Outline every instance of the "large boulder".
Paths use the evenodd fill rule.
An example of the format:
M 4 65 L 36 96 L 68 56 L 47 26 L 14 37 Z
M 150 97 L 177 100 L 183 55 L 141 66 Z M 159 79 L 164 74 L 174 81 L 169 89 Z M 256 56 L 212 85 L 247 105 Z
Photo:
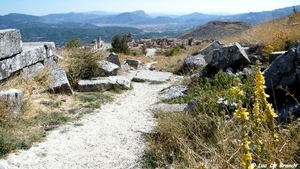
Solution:
M 245 51 L 241 46 L 239 43 L 230 43 L 232 44 L 223 45 L 221 49 L 217 49 L 213 50 L 213 56 L 211 60 L 203 70 L 202 73 L 203 76 L 209 76 L 213 75 L 219 71 L 220 69 L 224 70 L 229 67 L 231 67 L 232 68 L 234 72 L 238 70 L 242 70 L 244 67 L 250 63 L 248 56 Z
M 115 64 L 119 66 L 120 67 L 121 67 L 121 63 L 119 57 L 116 53 L 112 52 L 106 59 L 107 61 Z
M 300 77 L 300 68 L 299 70 L 300 62 L 300 54 L 297 54 L 296 50 L 292 49 L 276 58 L 272 63 L 264 72 L 266 89 L 277 88 L 275 87 L 280 86 L 285 87 L 298 82 Z M 300 46 L 297 47 L 300 48 Z
M 72 95 L 73 93 L 72 89 L 69 82 L 66 74 L 64 69 L 58 65 L 54 65 L 56 66 L 53 66 L 51 71 L 50 74 L 51 83 L 49 85 L 49 92 L 52 93 L 56 93 Z
M 121 68 L 119 66 L 111 62 L 106 61 L 104 60 L 100 60 L 102 61 L 98 61 L 99 68 L 103 71 L 104 71 L 105 75 L 108 76 L 116 76 L 118 74 L 118 70 Z
M 130 80 L 123 76 L 112 76 L 108 77 L 100 77 L 96 79 L 92 80 L 80 80 L 78 83 L 78 91 L 83 92 L 102 92 L 110 89 L 114 87 L 114 85 L 117 85 L 119 88 L 124 89 L 130 89 Z
M 197 55 L 189 55 L 184 61 L 183 68 L 185 71 L 196 70 L 200 68 L 204 68 L 207 64 L 207 63 L 204 58 L 204 55 L 200 54 L 195 54 Z
M 213 52 L 214 50 L 218 50 L 222 48 L 223 44 L 219 41 L 214 41 L 199 52 L 200 54 L 204 55 L 204 61 L 205 59 L 206 63 L 208 63 L 212 60 L 213 56 Z
M 168 72 L 149 71 L 147 70 L 139 70 L 133 78 L 133 81 L 139 81 L 143 82 L 147 81 L 152 82 L 163 82 L 170 81 L 172 76 L 172 73 Z
M 251 62 L 250 61 L 247 54 L 246 53 L 239 43 L 230 43 L 232 44 L 225 45 L 219 50 L 214 50 L 213 53 L 213 57 L 211 60 L 208 64 L 219 69 L 224 69 L 228 67 L 233 67 L 238 68 L 242 65 L 247 65 Z
M 270 64 L 278 57 L 282 55 L 288 51 L 277 51 L 275 52 L 271 52 L 269 56 L 269 64 Z
M 6 113 L 13 113 L 11 114 L 16 115 L 20 113 L 21 111 L 22 99 L 23 95 L 22 91 L 21 91 L 17 89 L 8 89 L 10 90 L 0 91 L 0 108 Z
M 0 30 L 0 60 L 7 58 L 22 52 L 22 44 L 20 31 L 16 29 L 3 29 L 5 30 Z
M 299 105 L 294 101 L 300 99 L 300 92 L 299 88 L 300 82 L 300 45 L 298 45 L 297 48 L 294 48 L 276 58 L 268 68 L 264 72 L 265 79 L 266 91 L 270 96 L 270 101 L 275 104 L 276 102 L 276 107 L 278 111 L 280 120 L 286 118 L 290 119 L 289 114 L 291 114 L 295 117 L 300 117 L 300 112 L 298 107 Z

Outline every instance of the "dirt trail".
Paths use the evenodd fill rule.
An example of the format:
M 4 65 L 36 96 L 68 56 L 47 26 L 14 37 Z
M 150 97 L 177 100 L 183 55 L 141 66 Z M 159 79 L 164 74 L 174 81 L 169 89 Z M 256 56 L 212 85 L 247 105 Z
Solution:
M 136 168 L 141 168 L 139 161 L 145 147 L 145 142 L 141 133 L 146 133 L 151 131 L 155 125 L 155 121 L 153 118 L 152 113 L 148 110 L 151 105 L 158 101 L 158 92 L 171 84 L 156 84 L 152 85 L 148 83 L 133 83 L 133 90 L 127 91 L 122 94 L 113 102 L 102 106 L 100 110 L 84 117 L 75 123 L 83 125 L 75 127 L 74 124 L 68 124 L 60 127 L 56 130 L 50 132 L 44 142 L 33 145 L 31 149 L 11 154 L 4 160 L 0 160 L 0 165 L 8 169 L 20 168 L 25 169 L 54 169 L 80 168 L 85 169 L 89 168 L 93 169 Z

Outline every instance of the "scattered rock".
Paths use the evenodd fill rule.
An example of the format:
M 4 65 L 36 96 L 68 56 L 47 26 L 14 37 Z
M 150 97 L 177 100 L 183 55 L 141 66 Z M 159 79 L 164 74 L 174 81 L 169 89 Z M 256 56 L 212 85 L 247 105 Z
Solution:
M 73 92 L 70 85 L 64 69 L 58 65 L 54 65 L 50 73 L 51 82 L 48 89 L 50 93 L 56 93 L 72 95 L 73 93 Z
M 173 73 L 167 72 L 150 71 L 148 70 L 139 70 L 133 78 L 133 81 L 140 81 L 145 82 L 143 81 L 156 82 L 163 82 L 170 81 L 172 74 Z
M 170 104 L 160 103 L 162 104 L 153 105 L 151 108 L 151 110 L 158 111 L 167 112 L 165 113 L 172 112 L 184 112 L 185 108 L 186 108 L 187 104 Z
M 121 66 L 121 65 L 119 57 L 116 53 L 112 52 L 107 58 L 106 60 L 109 62 L 113 63 L 119 66 L 120 68 Z
M 154 58 L 156 53 L 156 49 L 154 48 L 147 48 L 146 51 L 146 57 L 153 58 Z
M 111 62 L 106 61 L 104 60 L 100 60 L 102 61 L 98 61 L 98 66 L 99 64 L 100 69 L 104 71 L 106 76 L 116 76 L 118 74 L 118 70 L 121 68 L 119 66 Z
M 78 83 L 78 91 L 83 92 L 94 92 L 105 91 L 110 89 L 114 86 L 112 85 L 116 85 L 122 89 L 130 89 L 130 80 L 123 76 L 111 76 L 109 77 L 100 77 L 94 80 L 80 80 Z
M 17 89 L 8 89 L 10 90 L 0 91 L 0 104 L 1 108 L 4 108 L 4 111 L 7 113 L 13 113 L 15 115 L 19 114 L 21 111 L 22 99 L 23 95 L 22 91 L 21 91 Z
M 141 64 L 141 61 L 133 59 L 126 59 L 125 64 L 127 63 L 130 67 L 132 67 L 136 69 L 139 69 Z
M 195 112 L 197 109 L 197 105 L 200 99 L 198 98 L 193 98 L 193 99 L 189 101 L 185 109 L 185 111 L 189 112 L 190 113 Z
M 196 70 L 200 68 L 204 68 L 207 64 L 207 63 L 204 58 L 204 55 L 200 54 L 195 54 L 197 55 L 190 55 L 184 60 L 183 69 L 186 71 L 192 70 Z
M 187 91 L 188 87 L 186 86 L 181 85 L 177 86 L 172 86 L 163 90 L 164 91 L 160 92 L 164 94 L 164 98 L 168 100 L 176 98 L 185 96 L 187 95 Z

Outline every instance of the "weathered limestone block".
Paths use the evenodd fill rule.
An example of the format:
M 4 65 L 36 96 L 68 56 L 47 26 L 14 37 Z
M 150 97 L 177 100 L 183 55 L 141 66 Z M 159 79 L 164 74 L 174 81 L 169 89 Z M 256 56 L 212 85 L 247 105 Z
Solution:
M 38 47 L 44 47 L 46 53 L 46 57 L 49 57 L 55 55 L 55 49 L 56 51 L 55 44 L 54 42 L 24 42 L 23 45 L 23 50 L 24 48 L 27 49 Z
M 204 58 L 204 55 L 200 54 L 195 54 L 197 55 L 190 55 L 184 60 L 183 69 L 186 70 L 192 70 L 202 68 L 206 66 L 207 64 L 207 63 Z
M 116 53 L 112 52 L 107 58 L 106 60 L 119 66 L 120 68 L 121 66 L 121 65 L 119 57 Z
M 72 90 L 66 74 L 64 69 L 58 65 L 55 65 L 51 71 L 50 73 L 51 83 L 50 82 L 49 89 L 50 93 L 55 93 L 66 94 L 70 95 L 74 93 L 73 92 Z
M 299 83 L 300 71 L 299 67 L 300 63 L 300 58 L 297 57 L 297 53 L 293 50 L 289 50 L 291 51 L 286 52 L 273 61 L 271 65 L 264 71 L 266 89 L 276 88 L 278 86 L 286 87 L 294 83 Z
M 153 58 L 155 58 L 156 52 L 157 50 L 154 48 L 150 48 L 146 49 L 146 57 Z
M 168 100 L 180 97 L 186 96 L 187 94 L 188 87 L 187 86 L 179 85 L 177 86 L 172 86 L 165 89 L 161 92 L 163 94 L 163 98 L 167 99 Z
M 92 92 L 105 91 L 110 89 L 115 85 L 119 86 L 122 89 L 129 89 L 130 87 L 130 80 L 123 76 L 111 76 L 109 77 L 100 77 L 94 80 L 80 80 L 78 83 L 78 91 L 83 92 Z
M 106 60 L 102 60 L 97 62 L 100 68 L 100 70 L 104 71 L 106 76 L 116 76 L 118 74 L 118 70 L 121 68 L 119 66 L 111 62 L 105 61 Z
M 4 109 L 5 113 L 13 113 L 15 115 L 19 114 L 21 111 L 22 99 L 23 95 L 22 91 L 21 91 L 17 89 L 8 89 L 10 90 L 0 91 L 0 108 L 3 109 Z
M 208 64 L 216 68 L 220 69 L 224 69 L 228 67 L 238 67 L 242 65 L 245 65 L 250 63 L 248 56 L 244 50 L 240 45 L 239 43 L 230 43 L 232 44 L 224 45 L 221 50 L 214 50 L 213 53 L 213 57 L 211 61 Z
M 16 29 L 3 29 L 5 30 L 0 30 L 0 59 L 5 59 L 22 52 L 22 43 L 21 38 L 20 31 Z
M 213 56 L 213 50 L 220 49 L 222 48 L 223 44 L 219 41 L 214 41 L 214 42 L 210 44 L 203 49 L 199 52 L 200 54 L 204 55 L 204 60 L 205 58 L 206 63 L 208 63 L 212 60 Z
M 44 65 L 40 62 L 39 62 L 35 64 L 24 68 L 22 70 L 25 75 L 29 78 L 33 77 L 34 76 L 40 71 L 44 69 Z
M 147 70 L 139 70 L 133 78 L 133 81 L 141 81 L 158 82 L 163 82 L 170 81 L 171 77 L 172 77 L 172 73 L 168 72 L 149 71 Z
M 11 74 L 24 68 L 35 64 L 38 62 L 44 62 L 47 58 L 50 59 L 54 54 L 55 44 L 52 42 L 38 42 L 34 43 L 23 43 L 23 49 L 22 53 L 16 55 L 7 59 L 0 61 L 0 80 L 2 80 L 8 78 Z

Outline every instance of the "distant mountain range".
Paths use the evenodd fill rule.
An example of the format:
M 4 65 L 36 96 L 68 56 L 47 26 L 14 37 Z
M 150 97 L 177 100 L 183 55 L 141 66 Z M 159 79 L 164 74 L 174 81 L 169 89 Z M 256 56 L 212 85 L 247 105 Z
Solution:
M 120 29 L 120 27 L 128 27 L 128 33 L 133 33 L 135 39 L 145 37 L 150 38 L 160 36 L 169 36 L 176 37 L 189 30 L 215 20 L 230 20 L 247 22 L 249 24 L 253 25 L 273 19 L 285 16 L 292 13 L 294 8 L 300 11 L 300 5 L 297 6 L 284 8 L 271 11 L 258 12 L 254 12 L 232 15 L 209 15 L 195 12 L 187 15 L 175 16 L 165 15 L 152 17 L 141 10 L 132 12 L 116 13 L 110 13 L 102 11 L 95 11 L 83 13 L 71 13 L 51 14 L 43 16 L 36 16 L 12 13 L 4 16 L 0 16 L 0 29 L 16 28 L 21 30 L 23 41 L 48 41 L 53 40 L 57 43 L 61 43 L 72 36 L 79 37 L 80 40 L 89 41 L 97 37 L 90 37 L 97 35 L 103 37 L 103 40 L 110 41 L 114 34 L 106 36 L 111 33 L 123 33 L 125 29 L 122 28 L 122 31 L 118 32 L 116 26 Z M 104 27 L 110 26 L 110 29 L 103 30 Z M 52 32 L 50 38 L 48 32 Z M 88 33 L 84 36 L 82 32 Z M 57 38 L 52 39 L 53 36 Z

